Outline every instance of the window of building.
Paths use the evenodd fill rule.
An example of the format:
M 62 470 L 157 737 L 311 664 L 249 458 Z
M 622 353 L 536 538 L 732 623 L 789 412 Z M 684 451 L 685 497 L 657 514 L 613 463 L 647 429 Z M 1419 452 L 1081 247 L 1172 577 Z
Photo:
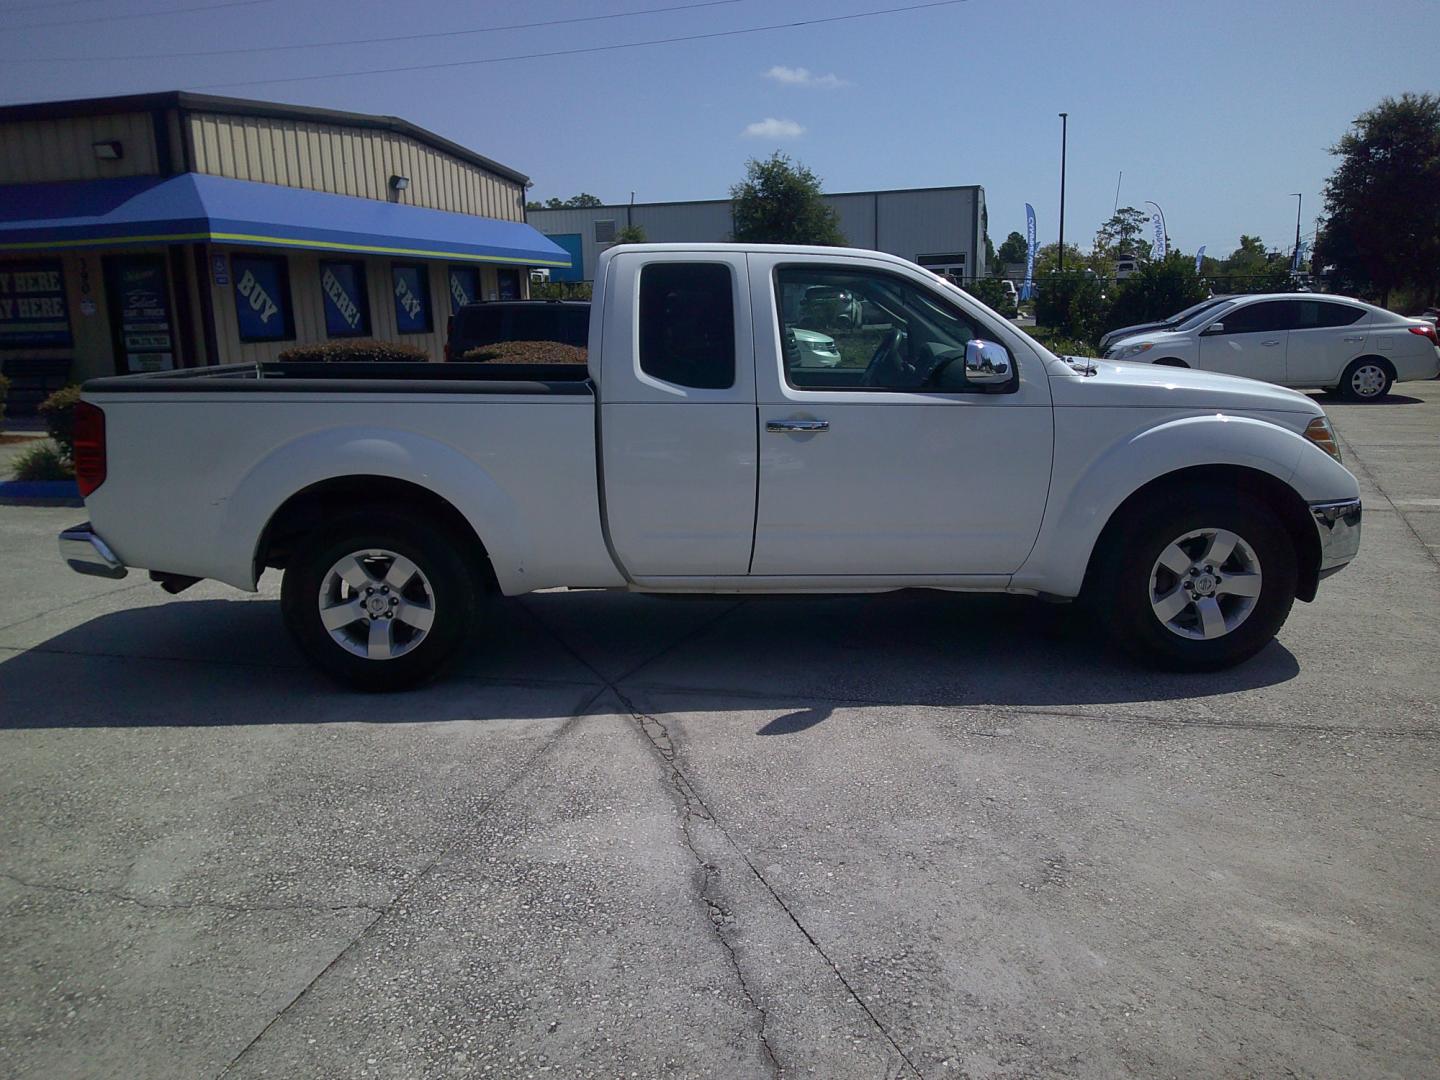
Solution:
M 280 256 L 234 255 L 230 259 L 230 273 L 233 283 L 239 338 L 244 343 L 293 340 L 295 336 L 287 257 Z
M 735 339 L 732 274 L 726 264 L 665 262 L 646 265 L 641 272 L 639 304 L 639 354 L 641 370 L 654 378 L 682 386 L 704 389 L 731 388 L 735 379 Z
M 837 270 L 832 267 L 786 267 L 776 272 L 777 310 L 787 384 L 798 389 L 933 392 L 967 392 L 963 363 L 967 343 L 977 338 L 996 343 L 998 336 L 948 302 L 940 293 L 894 274 L 876 270 Z
M 497 268 L 497 286 L 498 300 L 516 300 L 521 298 L 520 271 L 512 267 Z
M 65 284 L 61 260 L 49 260 L 0 263 L 0 349 L 19 349 L 39 347 L 71 347 L 72 341 Z
M 429 284 L 428 269 L 424 264 L 392 264 L 392 288 L 394 299 L 397 331 L 401 333 L 430 333 L 433 329 L 433 316 Z
M 319 265 L 327 334 L 331 337 L 345 337 L 366 336 L 370 334 L 370 316 L 364 264 L 358 261 L 329 261 L 321 261 Z
M 596 244 L 609 244 L 614 242 L 616 231 L 616 222 L 612 219 L 594 220 L 594 239 Z
M 448 274 L 448 284 L 450 300 L 450 314 L 455 314 L 462 305 L 477 302 L 480 298 L 480 282 L 479 269 L 475 267 L 450 267 Z

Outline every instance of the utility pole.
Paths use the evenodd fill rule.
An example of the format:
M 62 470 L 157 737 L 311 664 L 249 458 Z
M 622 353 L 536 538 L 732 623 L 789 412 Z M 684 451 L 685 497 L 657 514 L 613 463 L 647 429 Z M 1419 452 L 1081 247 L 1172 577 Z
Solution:
M 1294 253 L 1292 257 L 1292 273 L 1299 270 L 1299 258 L 1301 238 L 1301 207 L 1303 203 L 1303 193 L 1289 193 L 1297 198 L 1297 214 Z
M 1064 238 L 1065 194 L 1066 164 L 1066 152 L 1068 128 L 1068 112 L 1062 112 L 1058 114 L 1062 121 L 1062 150 L 1059 219 L 1058 269 L 1063 272 L 1065 252 Z

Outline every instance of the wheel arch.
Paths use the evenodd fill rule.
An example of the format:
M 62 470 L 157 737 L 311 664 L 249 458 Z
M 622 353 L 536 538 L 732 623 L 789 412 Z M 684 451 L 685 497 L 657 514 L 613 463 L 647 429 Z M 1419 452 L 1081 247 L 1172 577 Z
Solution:
M 339 514 L 367 505 L 380 505 L 391 511 L 399 510 L 425 516 L 435 522 L 455 539 L 467 560 L 480 570 L 484 586 L 492 591 L 499 588 L 486 545 L 468 518 L 451 502 L 433 490 L 411 481 L 384 475 L 348 474 L 317 481 L 291 494 L 270 516 L 255 546 L 254 569 L 257 579 L 265 567 L 285 568 L 299 540 Z
M 1308 602 L 1314 600 L 1318 587 L 1321 552 L 1319 539 L 1307 504 L 1295 489 L 1271 473 L 1245 466 L 1229 464 L 1210 464 L 1180 468 L 1154 478 L 1134 491 L 1114 509 L 1091 549 L 1086 568 L 1086 582 L 1088 586 L 1099 556 L 1140 506 L 1162 498 L 1174 498 L 1178 490 L 1193 489 L 1251 498 L 1266 506 L 1278 517 L 1294 545 L 1297 557 L 1297 599 Z
M 1171 356 L 1165 356 L 1152 361 L 1153 366 L 1164 366 L 1189 369 L 1190 365 L 1180 358 Z

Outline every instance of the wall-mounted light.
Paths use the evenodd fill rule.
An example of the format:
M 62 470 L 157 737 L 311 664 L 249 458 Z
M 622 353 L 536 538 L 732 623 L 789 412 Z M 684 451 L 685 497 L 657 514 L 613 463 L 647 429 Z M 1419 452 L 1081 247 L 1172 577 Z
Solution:
M 397 192 L 406 190 L 409 186 L 410 180 L 408 177 L 400 175 L 392 175 L 389 179 L 389 185 L 391 189 Z
M 100 141 L 92 144 L 93 150 L 97 159 L 104 160 L 120 160 L 123 156 L 123 147 L 121 141 Z

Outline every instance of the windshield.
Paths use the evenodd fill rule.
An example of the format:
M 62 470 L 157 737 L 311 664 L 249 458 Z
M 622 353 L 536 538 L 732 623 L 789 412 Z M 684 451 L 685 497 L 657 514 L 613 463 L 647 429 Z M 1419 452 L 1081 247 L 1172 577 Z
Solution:
M 1234 305 L 1233 301 L 1225 300 L 1214 304 L 1207 305 L 1204 309 L 1197 312 L 1181 322 L 1169 327 L 1173 332 L 1188 332 L 1209 321 L 1223 311 Z
M 1177 326 L 1189 318 L 1207 311 L 1227 301 L 1226 297 L 1213 298 L 1213 297 L 1185 309 L 1169 317 L 1164 323 L 1168 326 Z

